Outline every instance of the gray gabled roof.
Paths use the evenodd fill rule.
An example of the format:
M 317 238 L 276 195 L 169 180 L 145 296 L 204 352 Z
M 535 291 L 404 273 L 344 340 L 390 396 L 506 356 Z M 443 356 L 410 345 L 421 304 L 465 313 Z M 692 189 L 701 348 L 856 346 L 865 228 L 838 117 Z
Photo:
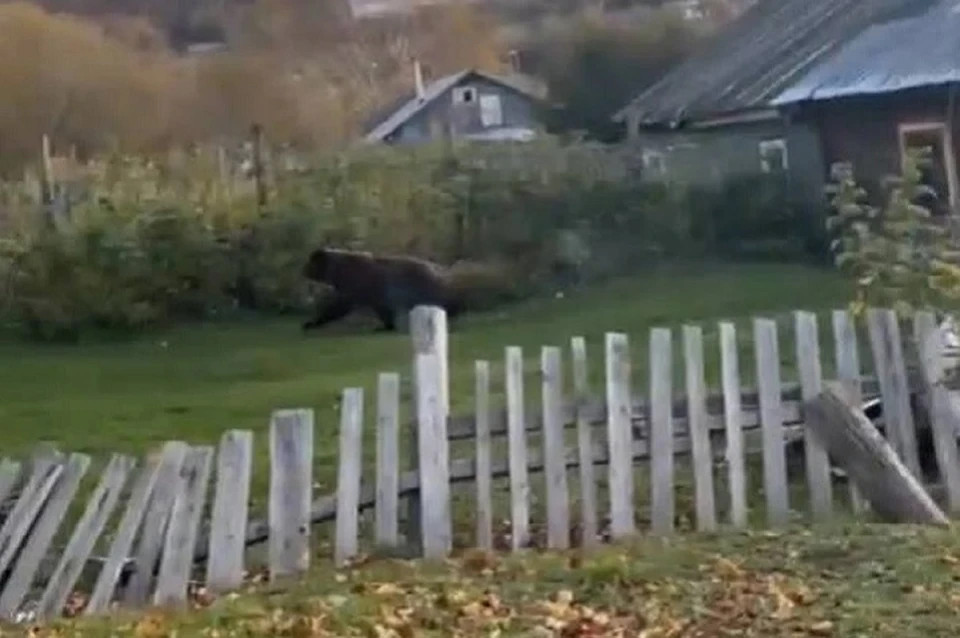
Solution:
M 677 124 L 685 120 L 769 107 L 770 100 L 791 86 L 810 69 L 831 56 L 847 42 L 872 26 L 900 17 L 924 13 L 936 0 L 761 0 L 715 37 L 613 116 L 616 121 L 623 121 L 628 113 L 634 112 L 643 124 Z
M 504 78 L 474 69 L 467 69 L 442 77 L 426 85 L 423 96 L 419 98 L 415 95 L 404 101 L 371 128 L 364 136 L 364 142 L 375 142 L 382 141 L 401 126 L 430 104 L 469 77 L 475 76 L 500 85 L 534 99 L 539 99 L 539 96 Z
M 918 87 L 960 82 L 960 0 L 942 0 L 923 13 L 871 27 L 845 45 L 834 55 L 808 72 L 795 84 L 771 100 L 771 104 L 778 106 L 802 101 L 822 100 L 855 95 L 878 94 Z

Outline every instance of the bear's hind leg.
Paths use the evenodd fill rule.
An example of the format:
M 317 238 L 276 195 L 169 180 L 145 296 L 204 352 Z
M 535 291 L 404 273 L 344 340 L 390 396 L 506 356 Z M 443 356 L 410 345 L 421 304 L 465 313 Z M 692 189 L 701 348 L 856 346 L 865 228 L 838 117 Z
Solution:
M 317 315 L 312 319 L 302 324 L 302 330 L 307 331 L 318 328 L 328 323 L 341 319 L 351 312 L 353 305 L 347 298 L 338 294 L 332 302 L 319 309 Z
M 379 332 L 395 332 L 397 328 L 396 324 L 396 320 L 393 308 L 385 305 L 376 307 L 374 310 L 382 325 L 376 330 Z

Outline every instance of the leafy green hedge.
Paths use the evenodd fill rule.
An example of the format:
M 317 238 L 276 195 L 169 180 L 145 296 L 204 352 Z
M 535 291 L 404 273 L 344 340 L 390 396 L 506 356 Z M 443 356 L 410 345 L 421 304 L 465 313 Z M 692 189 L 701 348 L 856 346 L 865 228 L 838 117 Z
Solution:
M 0 299 L 4 316 L 40 339 L 74 338 L 86 329 L 139 330 L 158 323 L 223 316 L 243 307 L 266 313 L 304 311 L 316 293 L 300 276 L 302 261 L 312 248 L 325 245 L 421 256 L 448 264 L 460 262 L 465 286 L 477 286 L 477 296 L 506 299 L 533 294 L 555 285 L 557 262 L 568 262 L 586 282 L 637 269 L 663 259 L 692 259 L 743 254 L 748 243 L 782 259 L 784 238 L 798 238 L 820 223 L 789 208 L 779 186 L 757 177 L 731 186 L 726 193 L 690 191 L 639 181 L 616 153 L 546 141 L 538 144 L 435 147 L 406 150 L 379 148 L 311 159 L 304 169 L 277 174 L 271 184 L 268 205 L 260 211 L 248 182 L 223 183 L 207 157 L 181 158 L 174 164 L 118 157 L 102 164 L 74 194 L 69 213 L 50 224 L 22 194 L 6 198 L 8 217 L 0 252 Z

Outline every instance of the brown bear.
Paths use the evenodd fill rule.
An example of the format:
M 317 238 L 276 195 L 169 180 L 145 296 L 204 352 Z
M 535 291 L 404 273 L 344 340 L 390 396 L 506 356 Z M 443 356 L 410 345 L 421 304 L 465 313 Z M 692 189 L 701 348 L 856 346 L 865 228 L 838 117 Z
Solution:
M 303 269 L 304 276 L 311 280 L 334 288 L 332 299 L 318 309 L 316 316 L 301 326 L 305 332 L 342 318 L 355 309 L 367 308 L 374 312 L 382 324 L 378 331 L 396 331 L 397 312 L 407 313 L 417 305 L 431 305 L 443 307 L 451 319 L 463 311 L 460 295 L 442 267 L 425 260 L 399 256 L 376 256 L 370 253 L 338 249 L 322 248 L 311 253 Z

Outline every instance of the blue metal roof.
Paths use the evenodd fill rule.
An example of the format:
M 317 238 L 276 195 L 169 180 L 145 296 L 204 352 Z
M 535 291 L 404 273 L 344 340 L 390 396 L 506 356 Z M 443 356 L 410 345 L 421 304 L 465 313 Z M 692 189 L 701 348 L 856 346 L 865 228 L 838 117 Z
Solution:
M 960 0 L 941 0 L 921 14 L 871 26 L 845 44 L 802 76 L 799 80 L 771 100 L 771 105 L 776 106 L 805 101 L 825 100 L 847 96 L 884 93 L 918 87 L 960 82 Z

